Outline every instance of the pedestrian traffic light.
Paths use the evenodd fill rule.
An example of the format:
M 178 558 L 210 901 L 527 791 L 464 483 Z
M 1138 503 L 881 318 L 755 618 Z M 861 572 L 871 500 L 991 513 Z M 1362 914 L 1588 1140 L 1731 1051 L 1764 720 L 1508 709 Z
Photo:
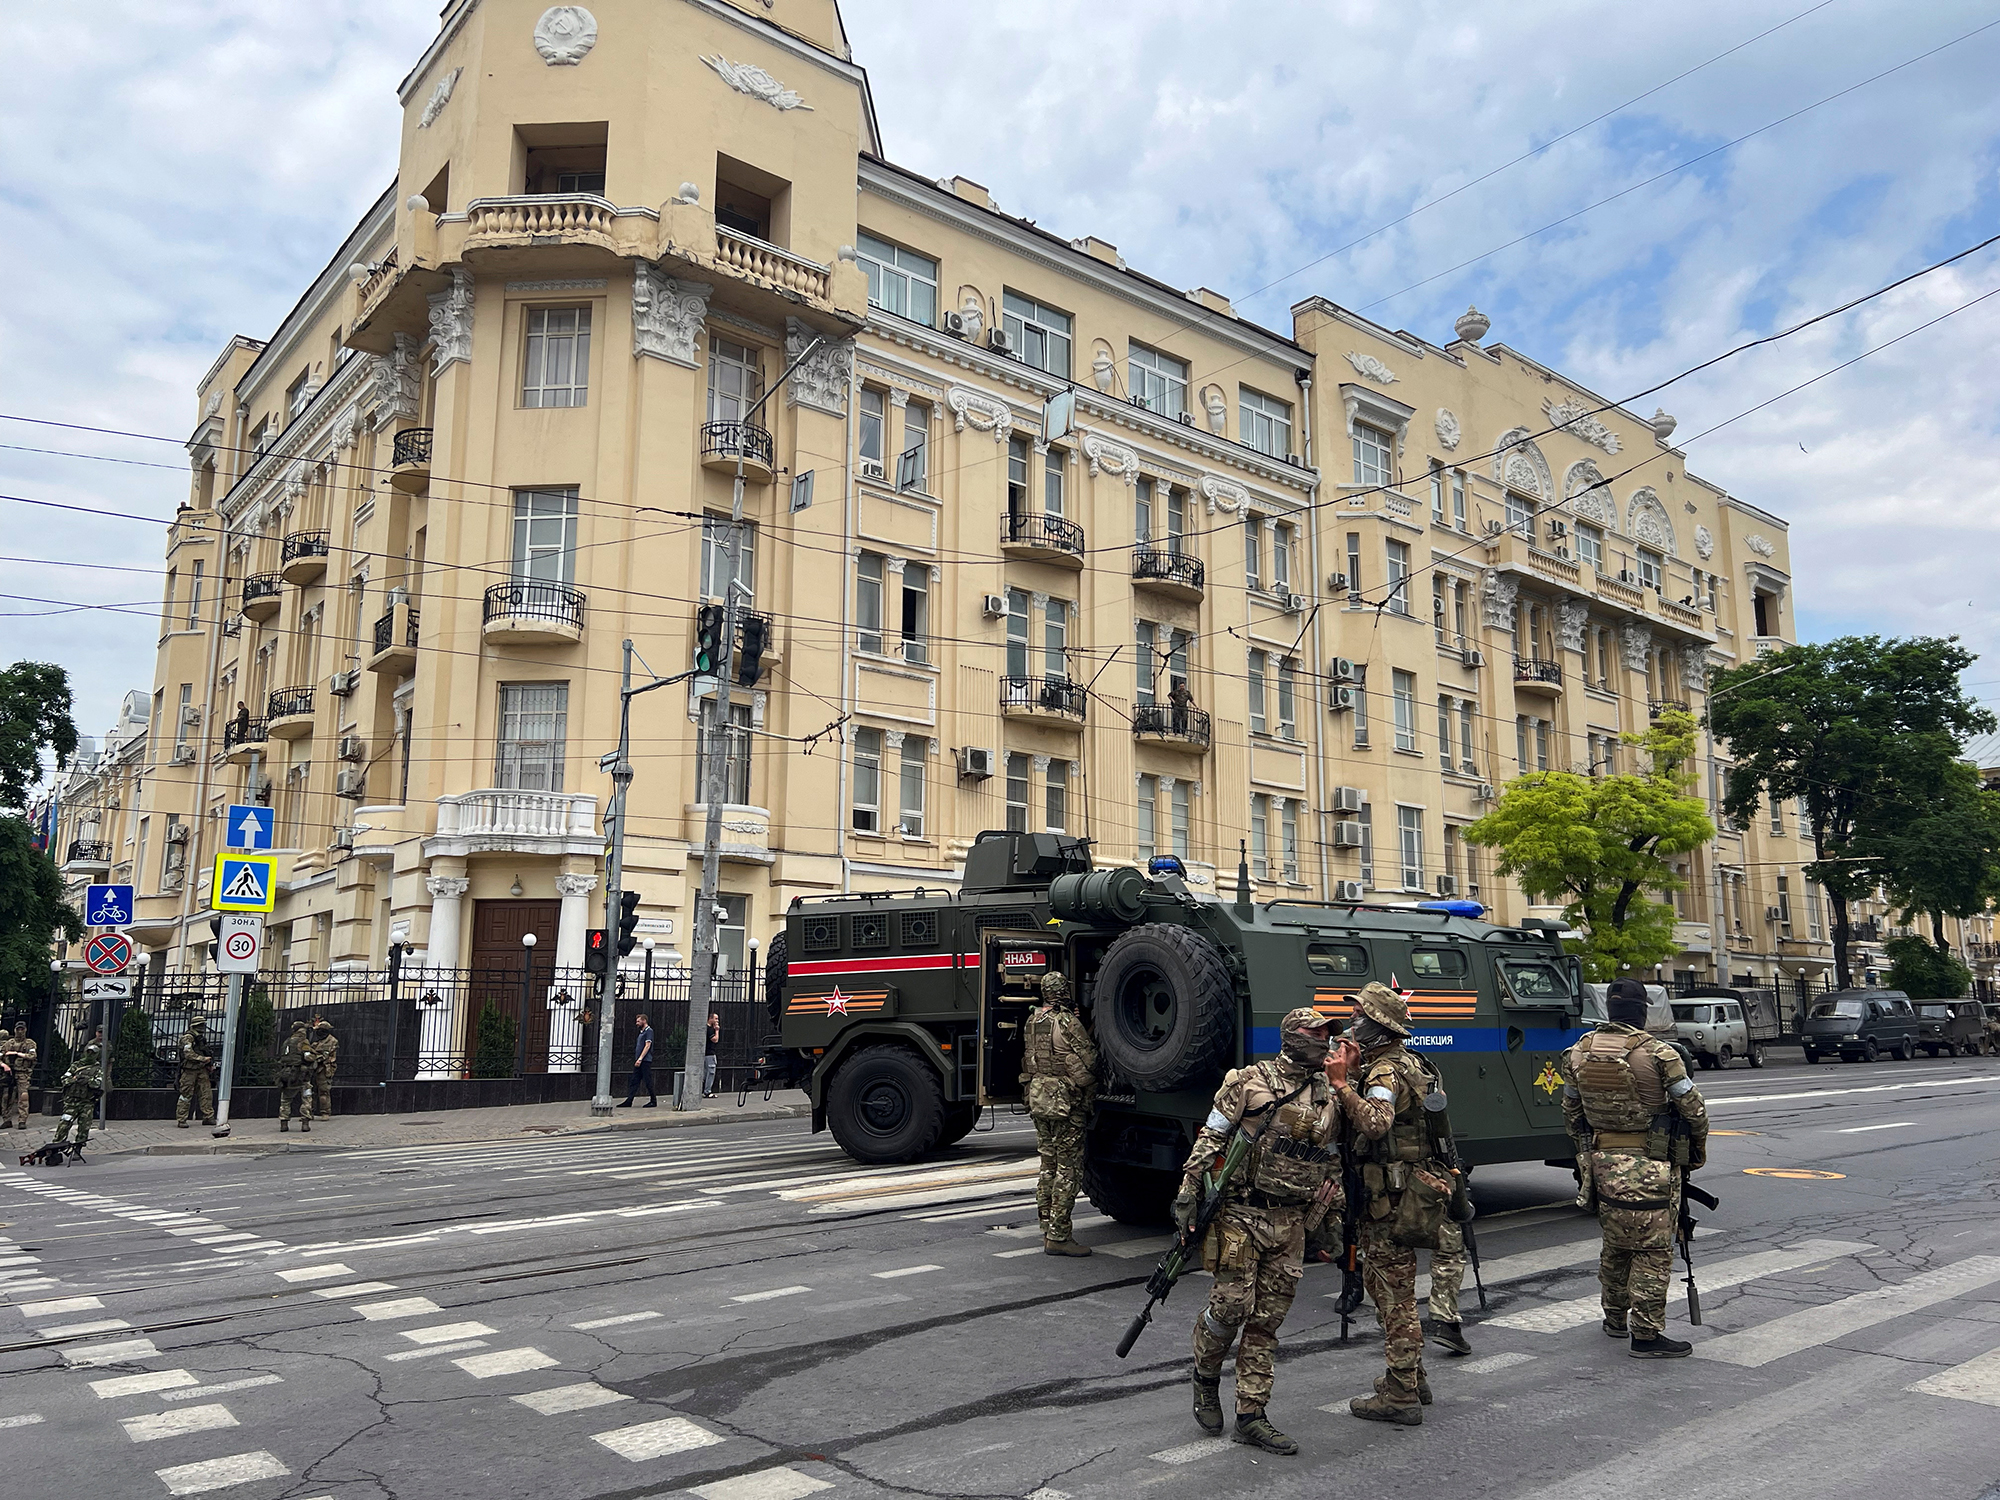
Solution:
M 630 955 L 637 943 L 636 931 L 639 919 L 638 912 L 640 893 L 635 890 L 622 890 L 620 897 L 620 916 L 618 926 L 617 953 L 620 958 Z
M 222 916 L 219 912 L 211 916 L 209 924 L 212 936 L 212 941 L 210 947 L 210 959 L 216 958 L 220 951 Z
M 588 929 L 586 935 L 584 966 L 585 972 L 601 975 L 607 972 L 610 946 L 608 929 Z
M 737 664 L 737 682 L 744 687 L 754 686 L 762 672 L 761 656 L 770 644 L 770 625 L 767 617 L 756 614 L 746 614 L 742 622 L 741 652 Z
M 724 613 L 719 605 L 701 605 L 697 613 L 696 642 L 694 663 L 697 673 L 712 674 L 716 672 L 721 658 L 721 637 Z

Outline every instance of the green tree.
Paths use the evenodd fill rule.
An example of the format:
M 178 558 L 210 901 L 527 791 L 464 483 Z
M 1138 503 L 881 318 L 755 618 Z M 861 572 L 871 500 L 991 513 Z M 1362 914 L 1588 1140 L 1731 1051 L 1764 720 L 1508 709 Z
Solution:
M 1671 861 L 1713 839 L 1716 833 L 1701 801 L 1688 793 L 1693 780 L 1689 767 L 1695 748 L 1695 720 L 1685 711 L 1666 711 L 1646 734 L 1624 737 L 1646 753 L 1647 767 L 1637 774 L 1594 777 L 1567 772 L 1531 773 L 1507 785 L 1493 811 L 1465 830 L 1468 842 L 1497 848 L 1499 873 L 1515 877 L 1530 900 L 1564 900 L 1566 920 L 1586 934 L 1581 950 L 1590 978 L 1606 981 L 1629 969 L 1650 967 L 1677 952 L 1674 908 L 1664 898 L 1683 884 Z
M 155 1055 L 151 1018 L 141 1006 L 133 1004 L 124 1009 L 117 1031 L 112 1072 L 113 1087 L 121 1089 L 143 1089 L 152 1087 Z
M 1709 725 L 1732 757 L 1724 803 L 1729 817 L 1747 825 L 1765 797 L 1803 801 L 1816 854 L 1804 873 L 1828 892 L 1837 984 L 1851 985 L 1849 903 L 1892 875 L 1889 852 L 1913 806 L 1935 806 L 1966 737 L 1995 729 L 1996 719 L 1964 696 L 1959 676 L 1976 658 L 1953 638 L 1893 640 L 1864 636 L 1787 648 L 1717 675 L 1710 684 Z
M 24 815 L 29 791 L 42 776 L 42 750 L 52 750 L 57 768 L 65 766 L 77 743 L 66 674 L 60 666 L 25 661 L 0 671 L 0 994 L 11 1007 L 27 1010 L 44 1000 L 49 987 L 50 938 L 59 931 L 71 941 L 80 938 L 84 930 L 79 917 L 63 900 L 63 885 L 50 852 L 35 851 L 31 828 Z
M 0 805 L 16 809 L 24 808 L 30 789 L 42 778 L 42 751 L 52 750 L 57 768 L 64 767 L 77 747 L 78 737 L 71 714 L 72 698 L 65 670 L 58 665 L 22 661 L 0 672 Z
M 1944 917 L 1968 918 L 1985 910 L 1990 898 L 2000 893 L 2000 794 L 1982 790 L 1976 769 L 1956 760 L 1944 768 L 1941 782 L 1926 795 L 1899 790 L 1898 807 L 1889 829 L 1859 842 L 1880 859 L 1888 892 L 1907 923 L 1923 912 L 1931 918 L 1933 945 L 1945 949 Z
M 1890 938 L 1883 947 L 1891 962 L 1888 978 L 1888 987 L 1901 990 L 1913 1000 L 1961 998 L 1971 985 L 1971 972 L 1950 952 L 1915 935 Z
M 473 1077 L 485 1079 L 506 1079 L 515 1076 L 517 1025 L 515 1019 L 502 1013 L 489 1001 L 481 1011 L 477 1024 Z

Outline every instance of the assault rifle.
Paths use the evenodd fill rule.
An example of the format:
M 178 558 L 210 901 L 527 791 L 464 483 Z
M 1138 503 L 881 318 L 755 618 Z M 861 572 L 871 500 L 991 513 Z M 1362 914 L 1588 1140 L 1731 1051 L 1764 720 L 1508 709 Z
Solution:
M 1689 1320 L 1692 1326 L 1702 1326 L 1702 1316 L 1691 1256 L 1692 1243 L 1696 1227 L 1689 1202 L 1698 1202 L 1711 1211 L 1719 1209 L 1719 1198 L 1691 1182 L 1688 1169 L 1684 1167 L 1680 1169 L 1681 1196 L 1676 1237 L 1686 1269 L 1686 1285 Z
M 1365 1282 L 1361 1269 L 1358 1235 L 1359 1206 L 1364 1196 L 1359 1171 L 1349 1168 L 1345 1173 L 1345 1199 L 1341 1258 L 1342 1286 L 1335 1306 L 1341 1321 L 1341 1343 L 1348 1342 L 1352 1317 L 1359 1308 L 1365 1294 Z

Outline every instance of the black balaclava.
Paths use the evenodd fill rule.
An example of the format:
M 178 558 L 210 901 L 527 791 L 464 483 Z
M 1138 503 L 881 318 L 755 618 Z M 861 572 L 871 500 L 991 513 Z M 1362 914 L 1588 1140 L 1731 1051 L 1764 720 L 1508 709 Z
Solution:
M 1642 1028 L 1646 1025 L 1649 1004 L 1644 985 L 1638 981 L 1627 979 L 1611 981 L 1607 991 L 1607 1013 L 1611 1022 Z

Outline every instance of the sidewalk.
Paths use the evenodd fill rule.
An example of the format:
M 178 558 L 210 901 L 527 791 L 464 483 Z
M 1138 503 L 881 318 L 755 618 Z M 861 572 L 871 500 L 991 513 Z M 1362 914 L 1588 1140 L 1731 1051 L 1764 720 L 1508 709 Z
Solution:
M 312 1133 L 279 1132 L 274 1118 L 237 1120 L 228 1139 L 215 1139 L 211 1127 L 194 1124 L 183 1130 L 170 1121 L 114 1121 L 93 1130 L 88 1158 L 135 1154 L 188 1155 L 320 1152 L 446 1143 L 512 1141 L 596 1133 L 685 1128 L 806 1118 L 811 1108 L 796 1091 L 787 1091 L 797 1102 L 754 1095 L 739 1109 L 733 1095 L 706 1101 L 700 1109 L 677 1113 L 664 1102 L 657 1108 L 616 1109 L 608 1120 L 592 1118 L 588 1101 L 438 1111 L 413 1115 L 358 1114 L 315 1123 Z M 18 1155 L 51 1138 L 55 1122 L 32 1116 L 29 1130 L 0 1134 L 0 1156 Z

